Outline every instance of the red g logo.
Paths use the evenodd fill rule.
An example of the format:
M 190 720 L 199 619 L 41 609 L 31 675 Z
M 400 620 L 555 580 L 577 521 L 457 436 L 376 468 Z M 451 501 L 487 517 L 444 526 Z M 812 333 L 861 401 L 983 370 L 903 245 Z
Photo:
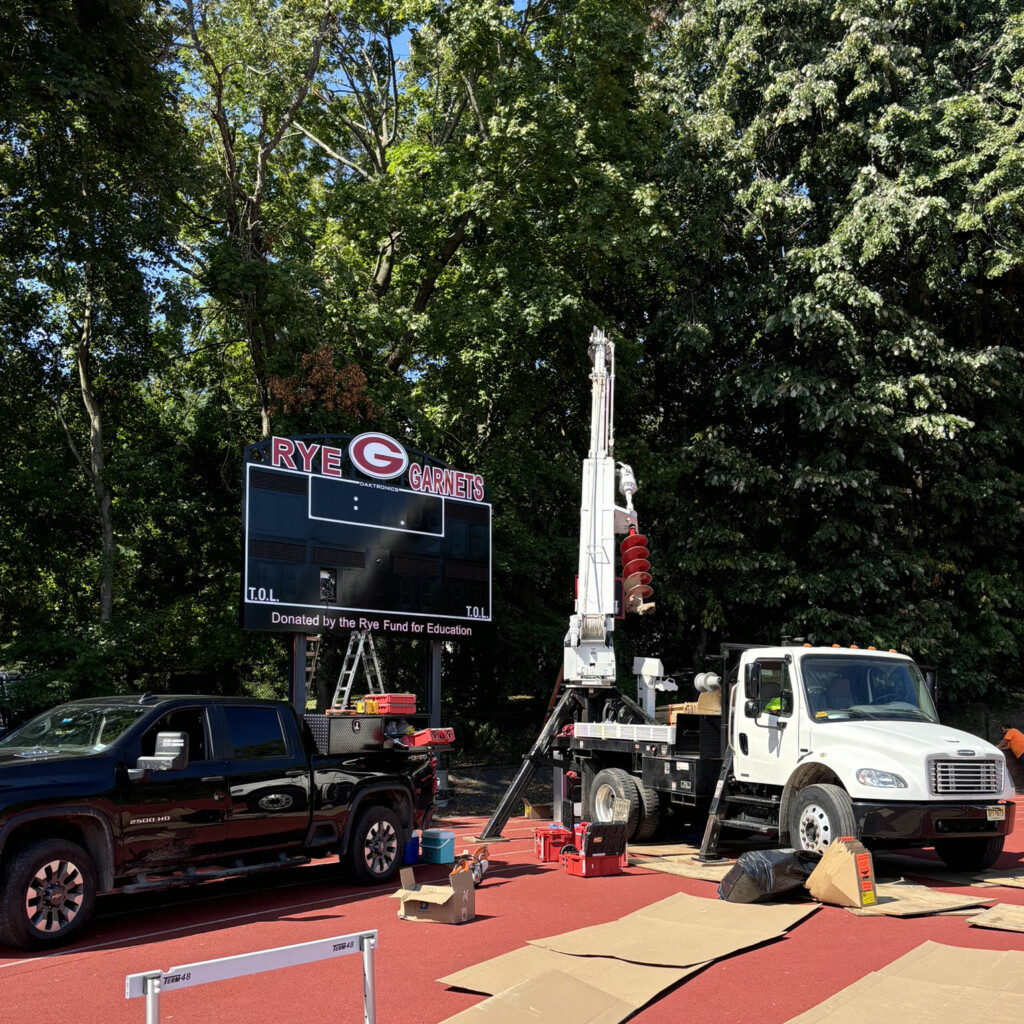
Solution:
M 396 440 L 385 434 L 371 432 L 359 435 L 350 442 L 348 449 L 349 457 L 355 467 L 368 476 L 379 479 L 392 479 L 404 473 L 409 463 L 409 458 L 403 446 Z

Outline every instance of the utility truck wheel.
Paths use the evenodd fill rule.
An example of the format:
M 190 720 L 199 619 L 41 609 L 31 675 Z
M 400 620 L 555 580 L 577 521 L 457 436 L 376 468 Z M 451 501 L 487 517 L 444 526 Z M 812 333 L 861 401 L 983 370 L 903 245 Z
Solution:
M 640 812 L 638 824 L 633 838 L 636 842 L 651 839 L 658 827 L 660 819 L 660 801 L 657 791 L 637 781 L 637 787 L 640 798 Z
M 991 867 L 1003 852 L 1005 836 L 1001 836 L 946 839 L 935 841 L 934 846 L 937 854 L 949 867 L 956 870 L 971 871 L 981 870 Z
M 624 770 L 616 768 L 606 768 L 597 773 L 592 782 L 590 793 L 590 821 L 606 823 L 613 821 L 614 800 L 625 800 L 628 804 L 626 831 L 627 841 L 633 840 L 640 818 L 640 795 L 634 778 Z
M 401 865 L 402 845 L 400 839 L 402 831 L 397 815 L 387 807 L 375 805 L 360 812 L 352 831 L 344 864 L 355 881 L 363 885 L 385 884 L 396 874 Z
M 22 949 L 46 949 L 70 941 L 87 922 L 93 910 L 96 892 L 95 871 L 91 858 L 79 845 L 63 840 L 46 839 L 30 842 L 10 858 L 0 878 L 0 943 Z
M 817 784 L 806 787 L 795 796 L 790 813 L 790 841 L 794 849 L 823 853 L 832 842 L 841 837 L 856 837 L 856 826 L 851 801 L 845 790 L 838 786 L 830 784 Z

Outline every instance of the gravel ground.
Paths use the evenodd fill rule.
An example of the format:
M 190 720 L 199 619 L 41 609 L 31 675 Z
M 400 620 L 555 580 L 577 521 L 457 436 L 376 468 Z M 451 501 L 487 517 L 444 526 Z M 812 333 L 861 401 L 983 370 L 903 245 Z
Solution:
M 443 813 L 476 814 L 489 814 L 493 812 L 515 777 L 520 767 L 518 764 L 475 766 L 454 766 L 449 771 L 449 789 L 452 795 L 446 806 L 438 808 Z M 547 769 L 538 769 L 523 795 L 531 804 L 552 803 L 551 771 Z M 517 805 L 512 813 L 521 814 L 521 805 Z

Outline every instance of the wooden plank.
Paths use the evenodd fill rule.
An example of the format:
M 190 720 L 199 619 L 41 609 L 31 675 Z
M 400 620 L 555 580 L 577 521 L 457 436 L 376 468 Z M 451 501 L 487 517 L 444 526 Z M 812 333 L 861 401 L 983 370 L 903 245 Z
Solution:
M 878 904 L 871 908 L 848 908 L 849 912 L 857 916 L 890 916 L 905 917 L 931 915 L 977 907 L 994 902 L 991 897 L 957 895 L 906 882 L 893 883 L 881 883 L 876 886 Z
M 968 924 L 973 926 L 1017 932 L 1024 932 L 1024 906 L 999 904 L 972 917 Z
M 678 876 L 708 881 L 719 882 L 733 866 L 731 863 L 718 865 L 704 864 L 693 859 L 693 855 L 683 856 L 664 856 L 640 857 L 630 853 L 627 860 L 628 865 Z

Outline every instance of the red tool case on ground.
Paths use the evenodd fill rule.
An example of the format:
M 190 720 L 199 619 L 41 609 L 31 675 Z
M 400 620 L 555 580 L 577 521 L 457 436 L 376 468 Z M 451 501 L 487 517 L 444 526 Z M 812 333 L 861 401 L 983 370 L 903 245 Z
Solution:
M 562 865 L 568 874 L 583 877 L 605 876 L 621 873 L 626 858 L 626 827 L 624 823 L 583 823 L 577 825 L 575 831 L 577 853 L 561 853 Z
M 535 846 L 535 854 L 538 860 L 545 862 L 559 862 L 561 847 L 573 843 L 573 834 L 566 827 L 554 826 L 534 828 Z

